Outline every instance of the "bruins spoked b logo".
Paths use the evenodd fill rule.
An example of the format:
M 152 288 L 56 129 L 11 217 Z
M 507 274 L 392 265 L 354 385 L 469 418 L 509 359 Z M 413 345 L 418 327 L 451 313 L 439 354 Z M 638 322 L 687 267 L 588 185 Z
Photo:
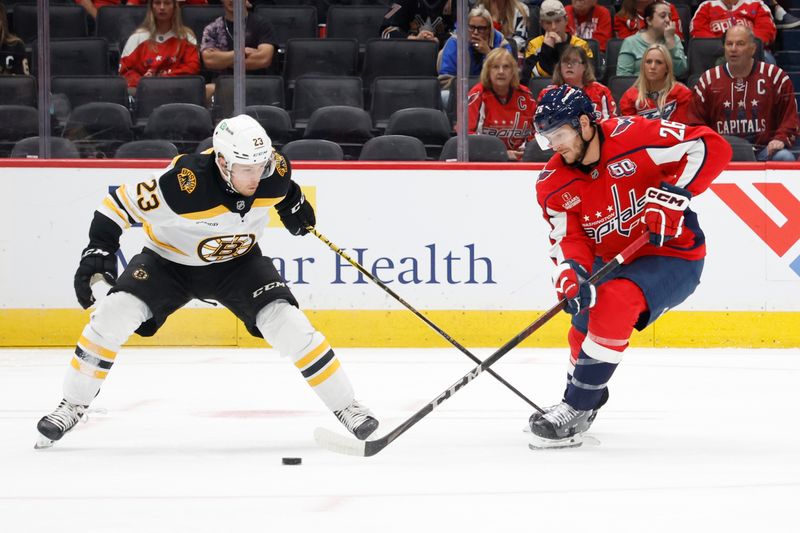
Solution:
M 149 274 L 144 268 L 140 267 L 133 271 L 132 276 L 135 280 L 141 281 L 145 281 L 149 278 Z
M 246 254 L 255 245 L 255 235 L 251 234 L 245 234 L 243 235 L 219 236 L 210 238 L 203 241 L 198 246 L 198 255 L 204 262 L 211 263 L 227 261 Z

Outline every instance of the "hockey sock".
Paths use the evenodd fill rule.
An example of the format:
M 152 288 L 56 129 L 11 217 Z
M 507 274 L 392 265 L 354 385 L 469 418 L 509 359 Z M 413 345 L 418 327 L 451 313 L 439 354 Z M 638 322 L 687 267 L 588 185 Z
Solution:
M 573 374 L 568 383 L 565 395 L 565 401 L 575 408 L 581 410 L 588 410 L 597 406 L 629 343 L 629 339 L 638 318 L 647 308 L 646 302 L 640 289 L 631 281 L 620 278 L 601 285 L 598 289 L 597 305 L 590 310 L 589 331 L 581 343 Z
M 63 384 L 64 398 L 71 403 L 79 405 L 88 405 L 97 394 L 114 363 L 116 356 L 122 345 L 140 324 L 152 316 L 148 307 L 139 299 L 127 293 L 114 293 L 103 299 L 85 327 L 78 341 Z
M 269 303 L 258 313 L 256 321 L 258 327 L 265 339 L 284 356 L 289 356 L 303 377 L 330 410 L 337 411 L 345 408 L 355 399 L 351 383 L 334 352 L 323 335 L 312 326 L 303 312 L 284 300 Z

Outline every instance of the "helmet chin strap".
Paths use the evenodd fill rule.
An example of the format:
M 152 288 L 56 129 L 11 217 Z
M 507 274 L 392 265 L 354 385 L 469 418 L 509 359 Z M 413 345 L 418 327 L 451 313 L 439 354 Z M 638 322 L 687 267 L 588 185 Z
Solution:
M 234 186 L 232 182 L 232 169 L 228 170 L 222 166 L 219 162 L 219 157 L 215 157 L 215 162 L 220 172 L 221 177 L 225 183 L 227 192 L 233 194 L 242 195 Z
M 578 132 L 582 142 L 582 146 L 580 151 L 578 155 L 573 163 L 568 165 L 581 168 L 588 168 L 593 165 L 584 165 L 583 160 L 587 151 L 589 146 L 594 139 L 597 134 L 597 130 L 596 126 L 592 123 L 592 136 L 588 141 L 583 138 L 582 129 Z

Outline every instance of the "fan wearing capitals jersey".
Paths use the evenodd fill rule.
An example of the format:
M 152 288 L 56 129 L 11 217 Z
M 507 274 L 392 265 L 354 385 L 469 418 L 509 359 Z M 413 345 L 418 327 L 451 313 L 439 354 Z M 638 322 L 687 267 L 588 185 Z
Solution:
M 705 257 L 705 239 L 696 215 L 689 207 L 692 198 L 705 191 L 730 161 L 731 148 L 723 138 L 705 126 L 693 127 L 674 122 L 633 117 L 614 117 L 596 125 L 591 102 L 581 90 L 565 85 L 546 94 L 539 104 L 535 118 L 537 138 L 556 152 L 540 174 L 536 186 L 537 200 L 550 230 L 551 257 L 556 266 L 553 279 L 558 297 L 567 299 L 565 310 L 574 315 L 568 337 L 571 365 L 562 402 L 530 417 L 532 448 L 570 447 L 582 444 L 580 435 L 589 429 L 597 413 L 608 399 L 608 384 L 625 351 L 634 328 L 641 330 L 690 296 L 699 283 Z M 631 260 L 595 286 L 587 282 L 590 272 L 610 260 L 645 232 L 649 232 L 649 242 L 632 255 Z
M 752 29 L 755 36 L 761 40 L 765 48 L 769 49 L 777 36 L 777 29 L 770 10 L 762 0 L 706 0 L 698 6 L 690 23 L 690 37 L 695 38 L 722 38 L 727 30 L 734 26 L 744 26 Z M 770 63 L 774 64 L 776 60 L 765 49 L 765 56 Z
M 498 137 L 506 146 L 508 156 L 510 160 L 519 160 L 523 153 L 526 142 L 534 138 L 533 119 L 536 103 L 528 87 L 520 85 L 519 72 L 516 62 L 510 52 L 503 48 L 496 48 L 488 54 L 481 71 L 480 80 L 470 91 L 468 97 L 469 133 L 491 135 Z
M 727 30 L 724 43 L 726 63 L 712 68 L 702 74 L 695 86 L 690 118 L 693 123 L 707 124 L 721 134 L 742 137 L 755 146 L 757 160 L 795 161 L 795 157 L 789 149 L 794 145 L 800 132 L 800 123 L 793 85 L 788 75 L 778 66 L 754 60 L 756 46 L 752 30 L 744 26 L 735 26 Z
M 623 95 L 620 100 L 620 110 L 622 115 L 638 115 L 653 119 L 663 119 L 675 122 L 687 123 L 692 99 L 692 92 L 684 85 L 676 80 L 673 71 L 673 65 L 671 55 L 663 44 L 658 43 L 649 46 L 640 65 L 640 71 L 636 81 Z

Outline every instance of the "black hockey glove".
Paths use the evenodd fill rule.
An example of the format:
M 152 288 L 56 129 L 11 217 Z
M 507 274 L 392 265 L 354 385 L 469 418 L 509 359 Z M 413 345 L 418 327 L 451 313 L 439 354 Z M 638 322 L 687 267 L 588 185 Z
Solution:
M 101 274 L 107 283 L 115 286 L 117 277 L 117 259 L 115 253 L 98 248 L 88 247 L 82 253 L 80 263 L 74 277 L 74 286 L 76 295 L 79 303 L 84 309 L 88 309 L 95 301 L 91 288 L 91 279 L 94 274 Z
M 300 236 L 308 234 L 307 226 L 315 226 L 316 220 L 314 210 L 310 203 L 307 202 L 299 186 L 295 183 L 291 181 L 289 192 L 286 197 L 276 205 L 276 209 L 281 220 L 288 231 L 294 235 Z

